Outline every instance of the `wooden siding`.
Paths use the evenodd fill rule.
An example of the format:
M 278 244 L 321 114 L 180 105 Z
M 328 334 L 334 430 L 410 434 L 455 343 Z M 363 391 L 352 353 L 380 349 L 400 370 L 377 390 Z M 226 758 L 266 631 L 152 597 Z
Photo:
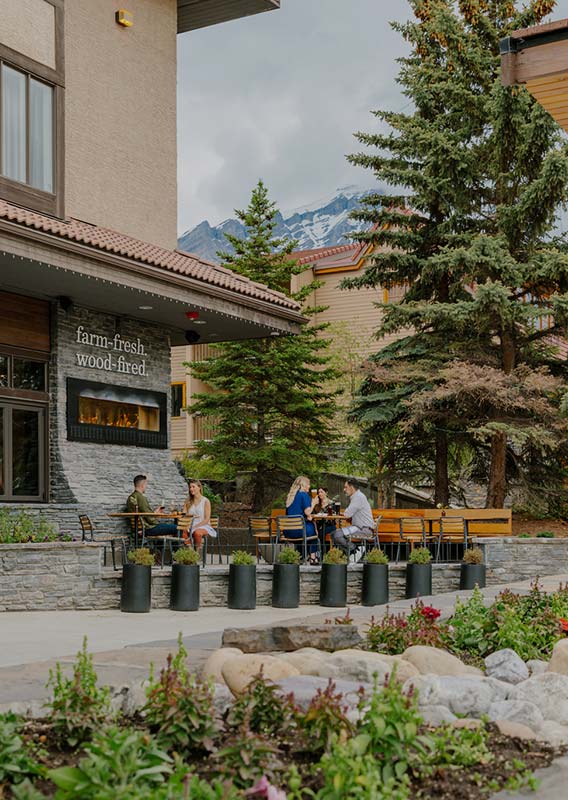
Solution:
M 0 345 L 7 345 L 46 353 L 50 351 L 50 322 L 49 303 L 45 301 L 10 293 L 0 292 Z

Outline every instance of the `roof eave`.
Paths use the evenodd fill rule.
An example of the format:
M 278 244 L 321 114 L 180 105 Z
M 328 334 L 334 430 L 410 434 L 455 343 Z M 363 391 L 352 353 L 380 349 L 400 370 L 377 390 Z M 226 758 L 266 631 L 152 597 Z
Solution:
M 243 17 L 278 9 L 280 5 L 280 0 L 178 0 L 178 34 L 218 24 Z

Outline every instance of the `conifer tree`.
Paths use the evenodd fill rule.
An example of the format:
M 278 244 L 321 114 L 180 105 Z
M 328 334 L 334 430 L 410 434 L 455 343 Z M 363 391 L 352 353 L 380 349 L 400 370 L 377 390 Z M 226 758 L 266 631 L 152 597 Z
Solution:
M 305 324 L 300 334 L 215 344 L 213 356 L 202 362 L 190 365 L 193 374 L 212 389 L 211 393 L 197 395 L 191 411 L 211 418 L 215 424 L 215 433 L 211 442 L 200 443 L 199 450 L 202 455 L 211 455 L 238 471 L 253 472 L 255 509 L 261 508 L 268 499 L 265 494 L 280 477 L 321 470 L 326 446 L 330 440 L 330 423 L 335 412 L 334 392 L 328 385 L 337 375 L 329 365 L 326 351 L 329 343 L 318 335 L 325 326 Z M 224 266 L 304 303 L 316 287 L 313 282 L 291 296 L 291 277 L 299 271 L 290 255 L 298 243 L 274 237 L 277 211 L 263 182 L 259 182 L 253 191 L 248 209 L 235 212 L 247 230 L 247 238 L 226 235 L 235 253 L 220 253 Z M 320 309 L 303 308 L 308 315 Z
M 470 448 L 487 484 L 487 506 L 503 506 L 510 479 L 517 483 L 534 481 L 535 474 L 548 490 L 560 476 L 566 445 L 565 367 L 550 336 L 566 334 L 568 255 L 549 240 L 559 206 L 568 196 L 568 153 L 558 126 L 523 87 L 504 88 L 500 81 L 499 41 L 513 30 L 540 23 L 555 7 L 554 0 L 408 0 L 414 18 L 394 26 L 411 46 L 409 55 L 401 59 L 398 80 L 413 109 L 407 112 L 374 111 L 382 127 L 379 133 L 355 135 L 369 150 L 350 157 L 353 164 L 371 169 L 379 181 L 393 188 L 389 196 L 369 195 L 358 218 L 373 227 L 357 237 L 378 246 L 361 278 L 347 283 L 352 287 L 402 284 L 408 288 L 402 303 L 384 305 L 379 337 L 397 332 L 402 338 L 377 353 L 353 414 L 396 460 L 394 470 L 404 475 L 405 459 L 416 466 L 417 441 L 423 454 L 431 453 L 430 470 L 435 473 L 436 501 L 448 503 L 448 449 Z

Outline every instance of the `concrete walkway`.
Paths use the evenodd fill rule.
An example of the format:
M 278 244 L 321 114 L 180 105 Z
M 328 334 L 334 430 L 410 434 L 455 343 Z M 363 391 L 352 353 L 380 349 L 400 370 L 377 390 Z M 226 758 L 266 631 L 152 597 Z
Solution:
M 43 700 L 47 695 L 45 684 L 49 672 L 57 661 L 69 666 L 81 646 L 84 635 L 88 636 L 88 649 L 92 653 L 100 682 L 117 686 L 145 678 L 151 663 L 159 667 L 176 645 L 177 636 L 181 632 L 192 666 L 199 667 L 213 650 L 220 646 L 223 628 L 262 626 L 283 622 L 320 622 L 345 615 L 346 609 L 323 608 L 318 606 L 307 606 L 289 610 L 262 606 L 253 611 L 239 611 L 226 608 L 202 608 L 198 612 L 180 613 L 164 610 L 154 610 L 149 614 L 124 614 L 119 611 L 8 612 L 0 614 L 0 706 L 10 703 Z M 457 597 L 467 598 L 471 592 L 454 592 L 422 599 L 442 610 L 442 618 L 450 617 Z M 368 608 L 354 606 L 349 609 L 354 621 L 363 631 L 374 615 L 376 619 L 385 613 L 387 606 Z M 568 582 L 568 574 L 545 578 L 541 581 L 546 591 L 554 591 L 561 582 Z M 408 611 L 414 600 L 402 600 L 389 605 L 390 612 Z M 484 590 L 485 602 L 490 603 L 505 586 L 494 586 Z M 530 581 L 507 585 L 516 591 L 525 592 L 530 589 Z

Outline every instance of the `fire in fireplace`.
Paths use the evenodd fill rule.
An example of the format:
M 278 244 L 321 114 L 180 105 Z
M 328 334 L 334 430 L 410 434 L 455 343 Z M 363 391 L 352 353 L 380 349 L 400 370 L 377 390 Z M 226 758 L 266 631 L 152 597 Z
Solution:
M 167 398 L 166 394 L 67 378 L 68 439 L 74 440 L 159 448 L 167 448 Z

